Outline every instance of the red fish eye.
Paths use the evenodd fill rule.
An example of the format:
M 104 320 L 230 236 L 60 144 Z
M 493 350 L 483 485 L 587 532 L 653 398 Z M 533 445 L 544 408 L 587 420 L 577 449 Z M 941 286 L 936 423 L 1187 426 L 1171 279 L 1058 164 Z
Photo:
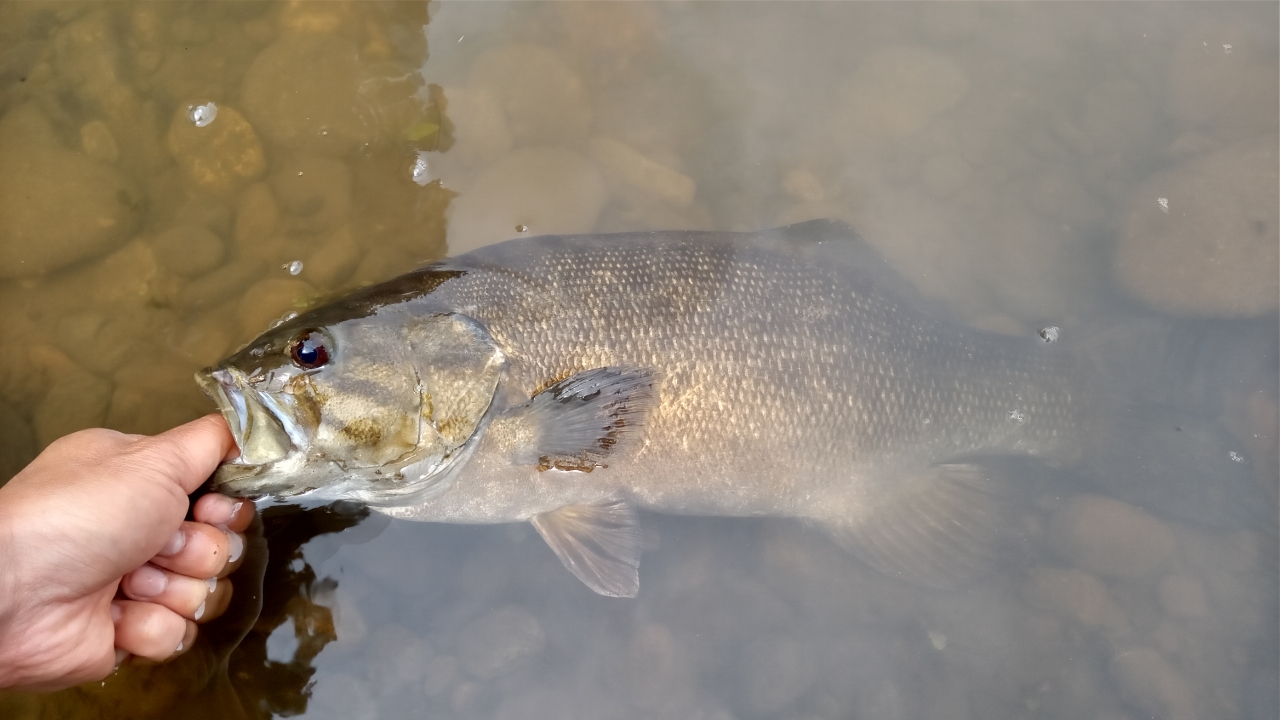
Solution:
M 292 344 L 290 350 L 290 356 L 294 363 L 303 369 L 312 369 L 320 367 L 328 363 L 330 356 L 325 337 L 317 331 L 309 331 L 299 336 Z

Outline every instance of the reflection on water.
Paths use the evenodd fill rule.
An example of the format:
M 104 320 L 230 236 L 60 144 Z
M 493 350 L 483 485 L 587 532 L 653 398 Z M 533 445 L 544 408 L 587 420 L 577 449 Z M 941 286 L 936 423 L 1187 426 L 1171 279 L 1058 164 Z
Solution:
M 754 229 L 822 216 L 849 220 L 906 276 L 976 327 L 1022 334 L 1053 323 L 1064 331 L 1122 312 L 1190 318 L 1261 318 L 1250 340 L 1273 346 L 1278 289 L 1276 5 L 501 4 L 35 2 L 0 4 L 0 298 L 7 320 L 0 341 L 0 472 L 6 477 L 56 436 L 94 424 L 151 433 L 211 410 L 190 374 L 316 298 L 391 276 L 443 254 L 445 235 L 453 252 L 517 234 L 667 228 Z M 1272 524 L 1203 524 L 1076 486 L 1065 470 L 1028 482 L 1037 498 L 1024 517 L 1029 563 L 959 591 L 924 591 L 880 576 L 838 550 L 819 532 L 782 521 L 646 517 L 644 583 L 635 601 L 601 599 L 570 578 L 530 528 L 359 522 L 353 510 L 266 513 L 263 552 L 238 572 L 236 605 L 182 660 L 44 698 L 0 695 L 5 717 L 453 717 L 922 718 L 931 717 L 1256 718 L 1277 717 L 1277 564 Z M 1249 463 L 1275 520 L 1277 412 L 1274 356 L 1225 339 L 1214 381 L 1181 388 Z M 215 103 L 216 120 L 198 128 L 189 109 Z

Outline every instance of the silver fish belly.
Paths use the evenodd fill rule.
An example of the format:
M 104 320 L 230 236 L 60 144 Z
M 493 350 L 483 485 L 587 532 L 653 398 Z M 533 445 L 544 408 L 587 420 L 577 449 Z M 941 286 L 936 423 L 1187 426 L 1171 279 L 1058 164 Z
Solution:
M 477 523 L 531 521 L 568 568 L 598 593 L 629 596 L 638 590 L 639 535 L 635 509 L 677 514 L 798 517 L 813 521 L 874 566 L 924 582 L 945 581 L 985 552 L 999 530 L 1002 481 L 980 458 L 1013 455 L 1070 463 L 1087 443 L 1090 399 L 1081 395 L 1080 368 L 1056 343 L 979 332 L 947 321 L 846 225 L 817 221 L 757 234 L 683 232 L 529 238 L 481 248 L 300 316 L 234 356 L 201 380 L 242 434 L 252 425 L 235 408 L 259 408 L 258 432 L 278 439 L 269 463 L 240 461 L 214 481 L 222 491 L 247 494 L 300 492 L 362 500 L 392 516 L 417 520 Z M 361 403 L 334 404 L 340 364 L 344 373 L 367 372 L 368 393 L 419 417 L 419 446 L 372 454 L 396 462 L 344 461 L 342 445 L 308 450 L 308 438 L 337 438 L 356 418 L 351 414 L 327 432 L 324 417 Z M 389 349 L 360 362 L 341 356 L 375 333 Z M 281 353 L 292 357 L 249 387 L 252 366 Z M 397 380 L 391 358 L 414 366 L 411 380 Z M 444 322 L 462 341 L 431 344 Z M 419 394 L 406 400 L 390 388 L 414 384 Z M 335 358 L 308 369 L 318 349 Z M 427 317 L 435 325 L 406 332 Z

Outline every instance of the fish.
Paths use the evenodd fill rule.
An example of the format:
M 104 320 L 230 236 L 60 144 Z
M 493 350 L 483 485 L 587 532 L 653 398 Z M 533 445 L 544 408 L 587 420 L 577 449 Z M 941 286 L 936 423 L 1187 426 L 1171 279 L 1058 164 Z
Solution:
M 397 519 L 474 524 L 530 522 L 567 569 L 600 595 L 633 598 L 639 589 L 640 511 L 685 515 L 794 518 L 827 531 L 838 544 L 886 574 L 931 586 L 951 583 L 998 554 L 1008 539 L 1013 478 L 999 460 L 1018 457 L 1051 466 L 1072 465 L 1114 439 L 1117 406 L 1109 386 L 1097 380 L 1101 363 L 1069 348 L 1056 327 L 1022 337 L 979 331 L 956 321 L 902 277 L 846 223 L 820 219 L 762 232 L 643 232 L 518 238 L 448 258 L 324 304 L 283 322 L 196 378 L 229 423 L 241 454 L 215 471 L 210 489 L 236 496 L 355 501 Z

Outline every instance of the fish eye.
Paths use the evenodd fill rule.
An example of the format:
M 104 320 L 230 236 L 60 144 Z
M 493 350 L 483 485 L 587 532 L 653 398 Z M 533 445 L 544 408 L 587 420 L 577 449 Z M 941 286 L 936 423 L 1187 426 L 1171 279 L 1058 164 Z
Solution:
M 304 369 L 314 369 L 329 363 L 330 355 L 327 337 L 315 330 L 310 330 L 302 333 L 293 341 L 290 347 L 290 357 L 295 364 Z

